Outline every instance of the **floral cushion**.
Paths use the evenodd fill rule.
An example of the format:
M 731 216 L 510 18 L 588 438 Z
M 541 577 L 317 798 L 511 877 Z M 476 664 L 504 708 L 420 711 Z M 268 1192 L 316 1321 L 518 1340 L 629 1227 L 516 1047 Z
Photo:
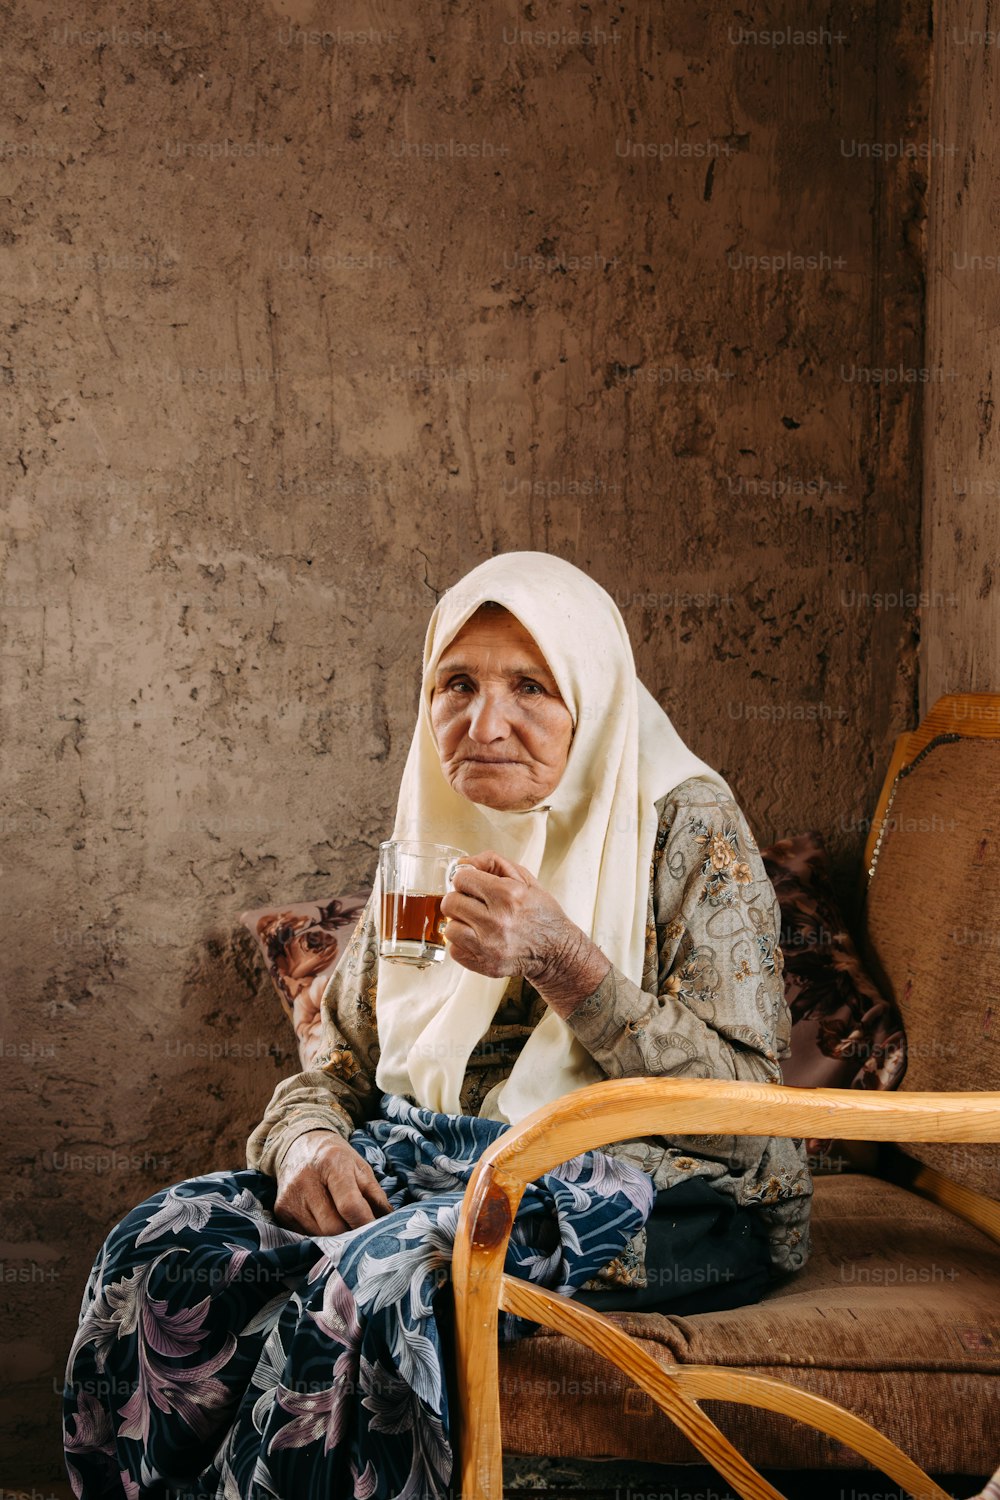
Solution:
M 341 958 L 367 900 L 367 895 L 352 895 L 315 903 L 292 903 L 244 911 L 239 918 L 257 940 L 263 958 L 282 1005 L 295 1030 L 302 1069 L 309 1070 L 319 1050 L 321 1025 L 320 1001 L 327 982 Z
M 847 929 L 831 884 L 824 841 L 819 833 L 811 832 L 784 839 L 760 852 L 781 906 L 781 946 L 784 959 L 785 993 L 792 1019 L 791 1057 L 783 1064 L 783 1081 L 791 1086 L 885 1089 L 898 1087 L 906 1067 L 906 1043 L 902 1019 L 894 1004 L 882 995 L 866 971 Z

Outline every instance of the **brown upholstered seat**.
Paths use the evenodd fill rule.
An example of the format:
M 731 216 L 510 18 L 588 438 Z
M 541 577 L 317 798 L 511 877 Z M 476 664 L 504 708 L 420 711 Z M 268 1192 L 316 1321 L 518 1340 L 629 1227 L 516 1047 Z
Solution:
M 869 1421 L 931 1472 L 991 1472 L 1000 1454 L 1000 1246 L 941 1207 L 876 1177 L 847 1174 L 817 1179 L 813 1222 L 814 1250 L 807 1268 L 753 1306 L 686 1317 L 616 1314 L 610 1316 L 662 1363 L 715 1364 L 786 1379 L 847 1407 Z M 672 1422 L 609 1361 L 566 1338 L 545 1332 L 502 1350 L 499 1378 L 505 1451 L 582 1458 L 628 1457 L 657 1463 L 700 1461 Z M 857 1467 L 857 1454 L 812 1429 L 755 1408 L 705 1402 L 715 1421 L 751 1463 L 767 1467 Z M 948 1414 L 946 1420 L 928 1420 L 928 1413 Z

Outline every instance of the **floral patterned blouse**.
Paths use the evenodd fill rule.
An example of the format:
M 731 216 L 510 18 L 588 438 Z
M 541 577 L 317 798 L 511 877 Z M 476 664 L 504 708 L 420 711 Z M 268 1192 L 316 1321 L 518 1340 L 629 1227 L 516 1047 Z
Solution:
M 680 784 L 657 803 L 659 822 L 653 855 L 643 985 L 637 985 L 614 967 L 566 1022 L 608 1078 L 667 1075 L 781 1083 L 780 1060 L 789 1054 L 790 1018 L 784 995 L 779 905 L 741 808 L 711 781 L 695 777 Z M 318 1127 L 348 1133 L 372 1112 L 380 1093 L 374 1079 L 379 1053 L 376 1014 L 378 934 L 373 900 L 369 900 L 343 958 L 322 996 L 323 1042 L 316 1068 L 282 1080 L 247 1144 L 247 1165 L 273 1175 L 296 1136 Z M 660 1189 L 699 1175 L 743 1206 L 757 1204 L 768 1226 L 773 1266 L 779 1272 L 798 1270 L 808 1257 L 811 1181 L 802 1141 L 768 1137 L 648 1137 L 604 1148 L 639 1165 Z M 491 1025 L 470 1057 L 461 1093 L 462 1112 L 475 1115 L 489 1090 L 508 1075 L 525 1040 L 547 1009 L 529 983 L 512 979 Z

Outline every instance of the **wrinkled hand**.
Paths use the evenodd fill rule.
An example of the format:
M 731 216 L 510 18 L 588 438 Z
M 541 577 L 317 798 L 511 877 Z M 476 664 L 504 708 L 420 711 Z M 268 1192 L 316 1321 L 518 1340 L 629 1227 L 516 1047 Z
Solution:
M 462 966 L 491 978 L 524 976 L 558 1014 L 567 1015 L 598 986 L 610 967 L 609 961 L 526 869 L 489 850 L 463 859 L 456 868 L 452 890 L 445 897 L 440 910 L 446 919 L 445 937 L 449 953 Z
M 370 1222 L 391 1210 L 391 1205 L 368 1164 L 338 1131 L 317 1129 L 297 1137 L 288 1150 L 277 1172 L 278 1191 L 274 1207 L 274 1218 L 283 1226 L 308 1234 L 335 1235 Z

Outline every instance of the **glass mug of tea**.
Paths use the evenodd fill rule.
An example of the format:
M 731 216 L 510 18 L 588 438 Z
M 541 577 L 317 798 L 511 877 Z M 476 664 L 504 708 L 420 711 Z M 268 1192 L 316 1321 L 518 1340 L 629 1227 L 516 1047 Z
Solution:
M 379 861 L 381 896 L 380 927 L 380 957 L 421 967 L 444 960 L 446 955 L 441 904 L 451 885 L 457 863 L 467 855 L 459 848 L 423 842 L 390 840 L 380 844 Z

